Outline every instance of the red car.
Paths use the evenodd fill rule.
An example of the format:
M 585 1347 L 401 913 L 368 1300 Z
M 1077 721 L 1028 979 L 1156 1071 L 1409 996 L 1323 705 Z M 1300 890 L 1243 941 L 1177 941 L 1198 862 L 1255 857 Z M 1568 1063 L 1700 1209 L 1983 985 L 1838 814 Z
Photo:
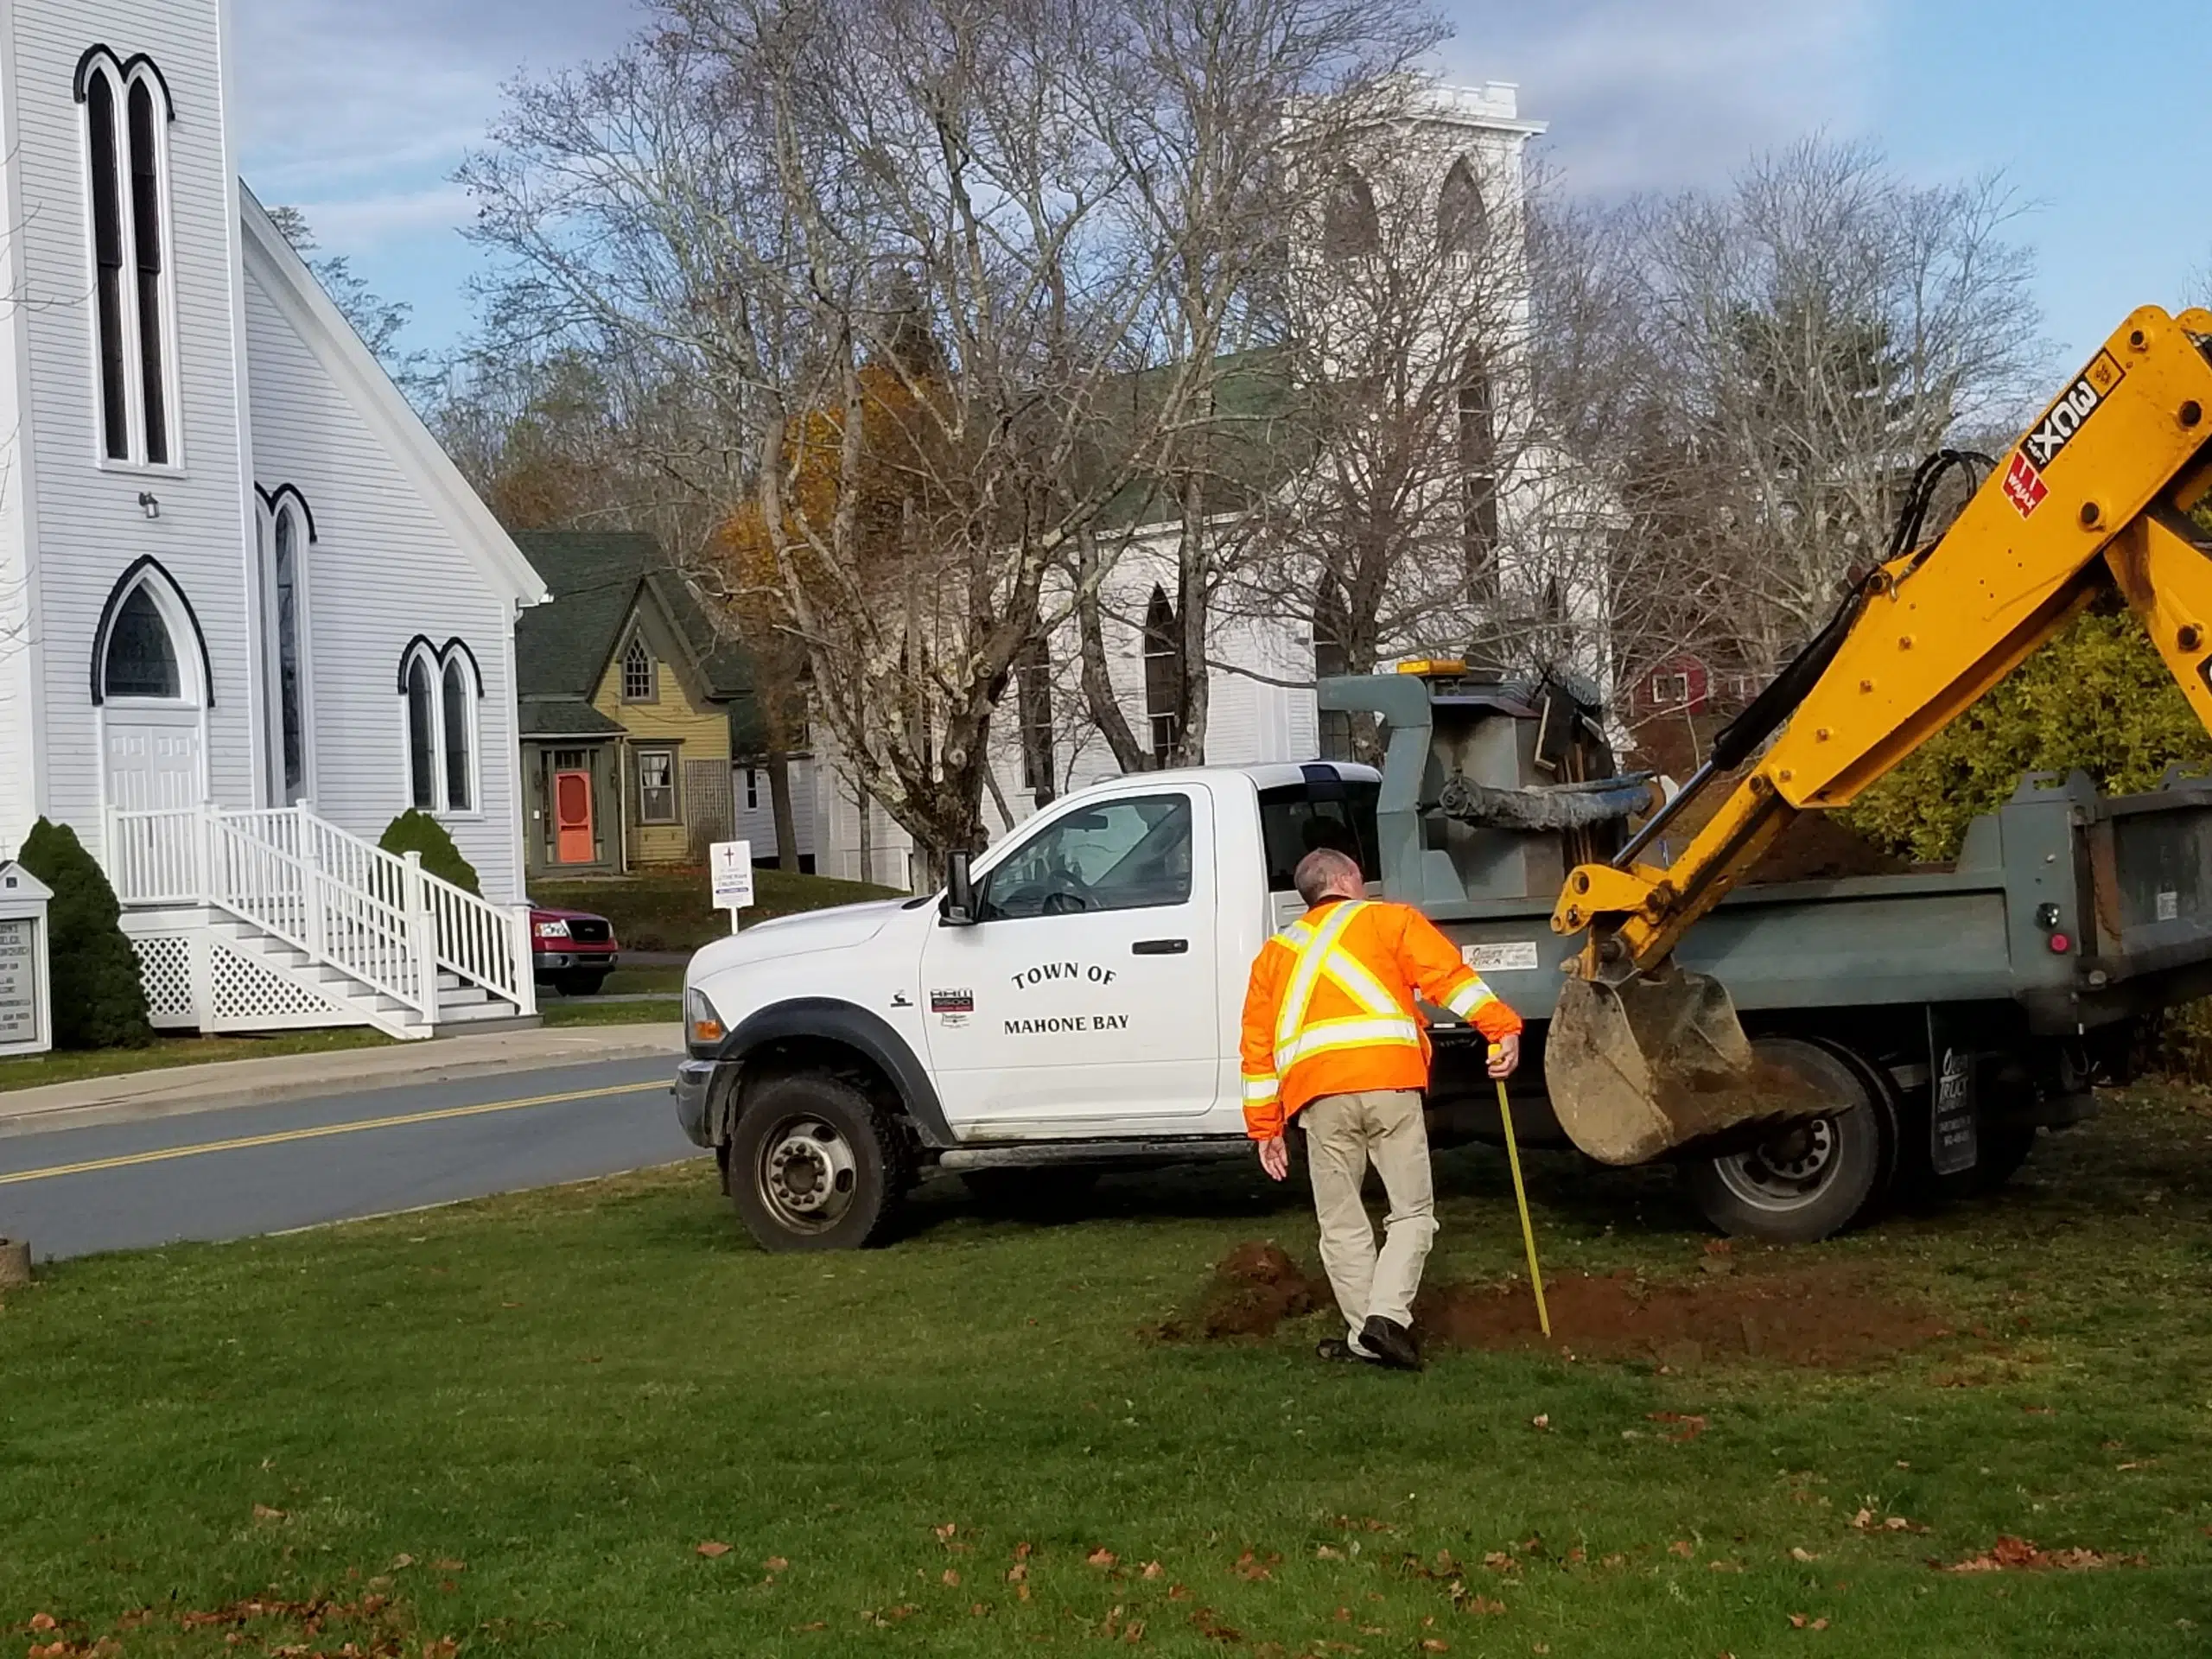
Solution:
M 569 996 L 596 995 L 608 974 L 620 963 L 620 948 L 609 920 L 591 912 L 537 906 L 531 903 L 531 929 L 535 979 Z

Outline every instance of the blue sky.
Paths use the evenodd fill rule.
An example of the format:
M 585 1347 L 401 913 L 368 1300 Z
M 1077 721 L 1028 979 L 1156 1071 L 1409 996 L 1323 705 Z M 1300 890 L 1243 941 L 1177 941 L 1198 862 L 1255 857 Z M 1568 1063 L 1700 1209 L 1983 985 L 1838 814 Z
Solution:
M 1547 156 L 1568 188 L 1599 194 L 1719 183 L 1751 152 L 1816 130 L 1877 141 L 1910 176 L 1932 181 L 2001 169 L 2031 207 L 2017 230 L 2038 254 L 2044 333 L 2063 359 L 2083 359 L 2133 304 L 2204 298 L 2212 257 L 2212 214 L 2200 206 L 2212 167 L 2212 133 L 2202 118 L 2209 78 L 2195 52 L 2204 0 L 2091 3 L 1884 0 L 1446 0 L 1459 30 L 1442 66 L 1454 79 L 1518 81 L 1523 113 L 1551 122 Z M 458 235 L 470 206 L 448 175 L 498 111 L 503 83 L 613 51 L 642 15 L 622 0 L 233 0 L 242 167 L 263 200 L 302 207 L 328 251 L 346 253 L 375 288 L 415 306 L 411 345 L 440 347 L 465 333 L 472 317 L 466 286 L 480 259 Z

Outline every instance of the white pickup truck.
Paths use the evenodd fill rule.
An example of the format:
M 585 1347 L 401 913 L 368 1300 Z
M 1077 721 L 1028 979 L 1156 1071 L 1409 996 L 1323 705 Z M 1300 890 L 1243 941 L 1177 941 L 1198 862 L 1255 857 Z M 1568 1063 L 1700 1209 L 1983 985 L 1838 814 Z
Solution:
M 938 896 L 842 907 L 766 922 L 701 950 L 686 974 L 685 1011 L 691 1052 L 677 1084 L 683 1127 L 697 1143 L 718 1149 L 731 1198 L 753 1234 L 772 1249 L 849 1248 L 882 1236 L 923 1161 L 965 1171 L 979 1191 L 1039 1201 L 1065 1193 L 1105 1166 L 1245 1154 L 1237 1037 L 1248 967 L 1268 932 L 1302 912 L 1289 875 L 1303 852 L 1323 843 L 1359 852 L 1375 880 L 1377 772 L 1355 765 L 1314 764 L 1166 772 L 1132 776 L 1065 798 L 1018 829 Z
M 1382 770 L 1332 762 L 1137 774 L 1081 791 L 1039 813 L 928 898 L 842 908 L 765 923 L 700 951 L 686 976 L 689 1058 L 676 1085 L 682 1124 L 721 1160 L 728 1192 L 752 1233 L 770 1249 L 848 1248 L 886 1237 L 912 1183 L 930 1166 L 962 1173 L 980 1194 L 1049 1211 L 1103 1169 L 1245 1156 L 1236 1038 L 1248 966 L 1267 933 L 1300 913 L 1290 872 L 1315 844 L 1357 852 L 1373 892 L 1419 906 L 1529 1024 L 1510 1107 L 1525 1145 L 1570 1145 L 1543 1091 L 1544 1042 L 1573 942 L 1550 933 L 1549 914 L 1570 866 L 1614 853 L 1646 786 L 1619 777 L 1591 704 L 1571 689 L 1449 673 L 1324 680 L 1323 710 L 1377 716 L 1385 747 Z M 2107 800 L 2082 777 L 2029 779 L 2010 804 L 1974 822 L 1953 868 L 1814 880 L 1747 881 L 1682 941 L 1677 959 L 1728 984 L 1757 1050 L 1834 1099 L 1834 1115 L 1676 1154 L 1690 1200 L 1721 1230 L 1770 1240 L 1815 1240 L 1872 1213 L 1893 1194 L 1988 1190 L 2011 1176 L 2041 1131 L 2076 1122 L 2092 1109 L 2091 1083 L 2122 1074 L 2141 1020 L 2212 988 L 2212 781 L 2174 779 L 2156 792 Z M 1478 1035 L 1440 1014 L 1427 1116 L 1434 1141 L 1502 1138 Z

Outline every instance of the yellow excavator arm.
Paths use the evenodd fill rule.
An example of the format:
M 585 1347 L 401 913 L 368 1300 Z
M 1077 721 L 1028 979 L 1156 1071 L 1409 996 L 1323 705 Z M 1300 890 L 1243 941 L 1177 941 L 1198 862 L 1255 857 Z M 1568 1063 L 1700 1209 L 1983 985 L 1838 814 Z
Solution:
M 2113 582 L 2138 614 L 2200 718 L 2212 728 L 2212 563 L 2187 515 L 2212 488 L 2212 311 L 2137 309 L 2012 448 L 1933 547 L 1900 550 L 1859 585 L 1829 626 L 1715 745 L 1715 760 L 1609 864 L 1582 865 L 1569 874 L 1551 921 L 1556 933 L 1588 933 L 1547 1039 L 1547 1083 L 1564 1126 L 1586 1151 L 1609 1162 L 1631 1163 L 1756 1118 L 1804 1116 L 1775 1080 L 1761 1078 L 1725 992 L 1668 960 L 1686 931 L 1719 903 L 1797 813 L 1847 805 L 2002 679 Z M 1664 868 L 1636 857 L 1712 778 L 1740 764 L 1786 718 L 1787 726 L 1705 826 Z

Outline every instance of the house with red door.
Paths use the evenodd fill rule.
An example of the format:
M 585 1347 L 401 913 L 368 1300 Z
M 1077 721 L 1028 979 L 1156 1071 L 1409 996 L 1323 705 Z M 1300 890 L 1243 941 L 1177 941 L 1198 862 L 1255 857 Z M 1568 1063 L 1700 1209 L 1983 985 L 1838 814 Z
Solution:
M 515 538 L 551 591 L 551 601 L 523 614 L 515 636 L 525 878 L 537 880 L 703 864 L 709 843 L 734 837 L 739 826 L 732 758 L 753 720 L 752 664 L 742 647 L 717 637 L 713 623 L 652 535 L 636 532 L 520 531 Z

